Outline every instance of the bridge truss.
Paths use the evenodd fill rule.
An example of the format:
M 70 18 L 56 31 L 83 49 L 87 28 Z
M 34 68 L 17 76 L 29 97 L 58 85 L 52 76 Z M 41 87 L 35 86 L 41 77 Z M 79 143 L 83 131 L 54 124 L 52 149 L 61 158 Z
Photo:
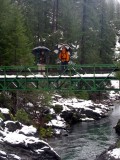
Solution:
M 61 71 L 60 65 L 49 65 L 45 67 L 45 70 L 38 70 L 37 66 L 32 67 L 28 66 L 1 66 L 0 69 L 0 91 L 13 91 L 20 90 L 27 91 L 34 90 L 55 91 L 53 90 L 71 91 L 75 90 L 76 91 L 109 91 L 111 90 L 120 91 L 120 81 L 117 77 L 116 79 L 115 73 L 120 71 L 120 70 L 116 65 L 110 64 L 101 64 L 97 65 L 93 64 L 94 65 L 68 65 L 68 68 L 63 71 Z M 119 84 L 117 88 L 113 88 L 110 83 L 111 81 L 115 81 Z

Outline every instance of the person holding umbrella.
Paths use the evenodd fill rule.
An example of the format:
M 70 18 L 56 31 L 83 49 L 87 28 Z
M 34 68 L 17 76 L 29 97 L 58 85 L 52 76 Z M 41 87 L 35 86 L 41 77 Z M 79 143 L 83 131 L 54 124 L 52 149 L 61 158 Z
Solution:
M 70 55 L 65 46 L 64 45 L 61 49 L 61 50 L 59 54 L 59 59 L 61 62 L 61 70 L 62 72 L 66 72 L 67 70 L 68 63 L 70 59 Z
M 51 50 L 44 46 L 37 46 L 39 47 L 35 47 L 33 50 L 33 53 L 35 56 L 36 63 L 38 67 L 39 72 L 41 75 L 45 75 L 45 68 L 48 63 L 49 65 L 49 57 Z

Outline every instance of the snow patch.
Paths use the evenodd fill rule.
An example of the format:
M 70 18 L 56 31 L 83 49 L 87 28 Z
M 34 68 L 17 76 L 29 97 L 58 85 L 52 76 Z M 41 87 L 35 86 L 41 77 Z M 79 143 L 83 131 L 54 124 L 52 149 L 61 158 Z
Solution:
M 0 108 L 1 113 L 5 114 L 9 114 L 9 109 L 5 108 Z
M 116 159 L 120 158 L 120 148 L 116 148 L 116 149 L 111 150 L 113 151 L 108 151 L 107 154 L 110 155 L 110 156 L 115 158 Z
M 18 132 L 21 133 L 22 131 L 23 134 L 27 135 L 31 134 L 34 135 L 37 131 L 37 129 L 35 127 L 31 126 L 23 126 L 21 130 Z

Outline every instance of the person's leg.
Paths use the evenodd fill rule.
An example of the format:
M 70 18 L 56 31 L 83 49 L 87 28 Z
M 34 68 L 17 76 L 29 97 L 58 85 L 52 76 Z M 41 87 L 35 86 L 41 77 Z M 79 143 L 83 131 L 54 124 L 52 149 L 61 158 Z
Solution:
M 45 76 L 45 65 L 43 63 L 41 66 L 41 74 Z
M 64 62 L 61 62 L 61 71 L 63 74 L 64 70 Z
M 68 63 L 69 62 L 65 61 L 64 66 L 65 73 L 67 73 L 68 67 Z

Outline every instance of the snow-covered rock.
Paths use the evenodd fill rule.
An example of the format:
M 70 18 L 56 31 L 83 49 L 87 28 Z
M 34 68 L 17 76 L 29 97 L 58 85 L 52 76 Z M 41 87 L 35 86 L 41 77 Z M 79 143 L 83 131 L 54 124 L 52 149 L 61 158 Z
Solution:
M 61 97 L 58 97 L 60 98 L 55 101 L 56 98 L 54 98 L 54 100 L 52 104 L 57 107 L 58 106 L 62 106 L 63 110 L 62 108 L 62 113 L 59 115 L 68 123 L 75 123 L 81 121 L 97 120 L 102 118 L 108 116 L 109 112 L 111 109 L 112 108 L 108 105 L 101 104 L 99 103 L 97 104 L 93 102 L 90 100 L 83 100 L 75 98 L 71 98 L 65 99 Z
M 26 126 L 18 122 L 8 121 L 3 122 L 1 118 L 0 121 L 5 125 L 1 125 L 0 132 L 0 160 L 4 159 L 9 160 L 7 159 L 14 160 L 24 160 L 28 159 L 31 160 L 35 159 L 54 160 L 60 160 L 60 158 L 56 152 L 49 146 L 49 144 L 44 141 L 39 139 L 36 135 L 37 131 L 33 126 Z
M 120 160 L 120 148 L 118 147 L 117 147 L 116 143 L 115 145 L 112 145 L 108 150 L 104 151 L 101 155 L 97 156 L 95 160 Z

